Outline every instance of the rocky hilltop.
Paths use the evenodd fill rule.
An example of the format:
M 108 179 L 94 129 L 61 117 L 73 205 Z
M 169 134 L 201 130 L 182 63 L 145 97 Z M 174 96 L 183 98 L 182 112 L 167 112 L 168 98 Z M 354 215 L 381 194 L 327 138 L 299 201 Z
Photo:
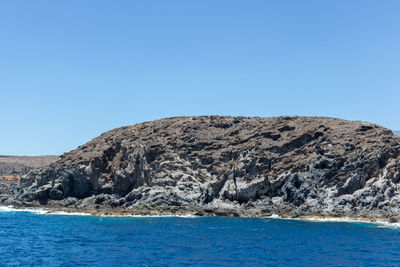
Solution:
M 3 196 L 0 202 L 20 206 L 46 205 L 52 207 L 94 211 L 109 213 L 226 215 L 241 216 L 264 216 L 275 214 L 294 217 L 303 216 L 323 216 L 371 218 L 382 218 L 395 221 L 400 219 L 400 137 L 396 136 L 389 130 L 375 124 L 320 117 L 276 117 L 272 118 L 203 116 L 168 118 L 115 129 L 107 132 L 61 157 L 49 167 L 34 171 L 23 177 L 20 184 L 12 190 L 12 196 Z

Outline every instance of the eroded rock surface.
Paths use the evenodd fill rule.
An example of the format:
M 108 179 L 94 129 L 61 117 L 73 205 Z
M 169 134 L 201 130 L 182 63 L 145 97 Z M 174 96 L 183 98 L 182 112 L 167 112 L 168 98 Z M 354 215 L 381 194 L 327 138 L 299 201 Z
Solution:
M 78 209 L 114 209 L 146 213 L 152 211 L 163 213 L 188 212 L 202 214 L 260 216 L 274 214 L 293 216 L 342 216 L 398 219 L 400 212 L 400 139 L 389 130 L 374 124 L 319 117 L 279 117 L 273 118 L 205 116 L 168 118 L 115 129 L 105 133 L 86 144 L 64 155 L 50 167 L 35 171 L 23 177 L 19 186 L 13 193 L 13 197 L 3 197 L 3 203 L 22 205 L 33 205 L 38 202 L 43 205 L 72 207 Z

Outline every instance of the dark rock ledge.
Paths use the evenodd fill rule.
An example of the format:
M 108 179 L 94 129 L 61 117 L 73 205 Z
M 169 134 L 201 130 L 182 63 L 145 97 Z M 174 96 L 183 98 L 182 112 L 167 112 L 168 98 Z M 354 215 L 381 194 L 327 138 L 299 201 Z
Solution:
M 276 117 L 272 118 L 203 116 L 168 118 L 115 129 L 105 133 L 73 151 L 65 154 L 49 167 L 33 171 L 23 177 L 20 183 L 8 189 L 10 194 L 0 194 L 0 205 L 37 206 L 75 211 L 89 211 L 93 213 L 122 214 L 180 214 L 246 216 L 265 216 L 273 214 L 290 217 L 315 216 L 366 218 L 395 221 L 400 220 L 400 137 L 396 136 L 389 130 L 375 124 L 322 117 Z

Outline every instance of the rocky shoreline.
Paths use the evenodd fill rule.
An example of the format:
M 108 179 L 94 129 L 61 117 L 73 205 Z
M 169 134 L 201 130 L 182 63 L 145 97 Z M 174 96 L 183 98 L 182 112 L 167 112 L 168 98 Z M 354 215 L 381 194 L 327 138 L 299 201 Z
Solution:
M 246 215 L 240 215 L 236 213 L 236 210 L 221 210 L 215 213 L 211 212 L 203 212 L 185 211 L 180 209 L 168 212 L 167 211 L 149 210 L 142 209 L 138 210 L 120 210 L 116 209 L 94 210 L 85 210 L 73 208 L 58 207 L 44 207 L 40 205 L 36 206 L 29 206 L 16 207 L 10 206 L 0 206 L 0 209 L 5 208 L 10 211 L 26 211 L 43 215 L 61 215 L 84 216 L 109 217 L 123 217 L 127 218 L 138 217 L 183 217 L 187 218 L 212 217 L 214 216 L 252 218 L 263 218 L 282 219 L 307 221 L 324 222 L 346 222 L 369 223 L 387 224 L 390 226 L 400 227 L 399 222 L 396 218 L 368 217 L 359 217 L 327 215 L 323 216 L 313 215 L 304 215 L 296 217 L 293 217 L 288 214 L 276 215 L 278 214 L 262 214 L 256 211 Z
M 400 221 L 400 139 L 389 130 L 375 124 L 320 117 L 286 117 L 266 118 L 203 116 L 170 118 L 119 128 L 105 133 L 86 144 L 64 155 L 49 167 L 33 171 L 22 177 L 21 182 L 10 188 L 9 193 L 0 195 L 0 205 L 20 207 L 42 207 L 55 210 L 86 212 L 91 214 L 140 215 L 172 215 L 266 217 L 276 214 L 281 217 L 294 218 L 319 217 L 339 218 L 344 217 L 395 222 Z
M 29 203 L 15 206 L 5 206 L 23 210 L 29 210 L 42 209 L 47 211 L 43 213 L 54 214 L 62 213 L 65 214 L 85 214 L 93 216 L 120 217 L 164 216 L 181 216 L 185 217 L 189 216 L 204 217 L 216 216 L 231 217 L 269 218 L 267 217 L 286 219 L 315 220 L 328 220 L 335 219 L 344 221 L 348 220 L 364 222 L 376 222 L 399 223 L 400 221 L 399 216 L 388 216 L 377 213 L 367 213 L 369 212 L 355 214 L 352 212 L 316 214 L 312 213 L 299 214 L 290 212 L 286 213 L 276 210 L 277 213 L 269 212 L 264 212 L 258 209 L 224 208 L 175 207 L 170 207 L 166 209 L 157 209 L 146 207 L 139 207 L 132 209 L 106 208 L 91 209 L 90 207 L 84 208 L 77 208 L 65 207 L 58 205 L 42 205 L 39 203 Z

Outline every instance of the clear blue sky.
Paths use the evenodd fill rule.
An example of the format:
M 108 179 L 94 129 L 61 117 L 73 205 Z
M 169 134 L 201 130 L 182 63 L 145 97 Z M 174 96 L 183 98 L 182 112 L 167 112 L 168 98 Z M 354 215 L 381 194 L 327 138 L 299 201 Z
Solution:
M 28 155 L 59 154 L 69 151 L 112 128 L 170 116 L 216 114 L 223 115 L 266 116 L 293 115 L 316 115 L 374 122 L 392 129 L 400 129 L 400 1 L 377 0 L 297 1 L 244 1 L 223 0 L 179 1 L 77 1 L 2 0 L 0 4 L 0 154 Z

